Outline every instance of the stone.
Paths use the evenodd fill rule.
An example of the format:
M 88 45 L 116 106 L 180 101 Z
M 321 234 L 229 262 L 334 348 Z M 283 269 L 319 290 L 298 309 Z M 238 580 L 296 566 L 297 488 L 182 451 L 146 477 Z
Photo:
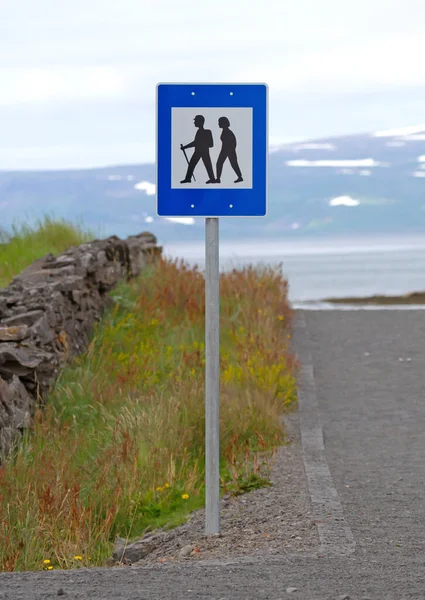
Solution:
M 30 330 L 32 335 L 39 341 L 44 345 L 49 344 L 53 341 L 54 337 L 48 321 L 47 317 L 45 313 L 33 324 Z
M 129 560 L 134 563 L 144 558 L 159 546 L 162 540 L 162 536 L 157 534 L 157 535 L 145 537 L 130 544 L 126 545 L 124 538 L 117 538 L 112 556 L 112 559 L 117 562 L 124 562 L 124 560 Z
M 34 404 L 34 400 L 31 395 L 27 392 L 26 388 L 17 376 L 13 376 L 12 380 L 9 383 L 9 388 L 12 398 L 12 404 L 26 412 L 33 413 Z
M 6 304 L 7 306 L 11 306 L 18 303 L 20 300 L 21 299 L 19 295 L 11 295 L 6 298 Z
M 21 437 L 19 431 L 13 427 L 3 427 L 0 431 L 0 457 L 7 456 L 20 440 Z
M 70 292 L 74 290 L 82 290 L 84 287 L 84 279 L 82 276 L 70 275 L 62 278 L 52 283 L 51 289 L 55 291 L 64 292 Z
M 28 336 L 28 325 L 24 324 L 22 325 L 12 326 L 8 326 L 0 325 L 0 342 L 9 341 L 20 341 L 24 339 Z
M 104 266 L 108 261 L 106 254 L 104 250 L 100 250 L 96 255 L 96 260 L 98 265 L 100 266 Z
M 14 362 L 15 363 L 21 366 L 25 371 L 34 369 L 40 365 L 40 363 L 51 358 L 51 354 L 35 348 L 21 348 L 15 343 L 5 343 L 0 345 L 0 372 L 5 369 L 7 364 L 10 369 Z
M 30 326 L 34 324 L 39 318 L 43 316 L 44 312 L 41 310 L 37 310 L 33 311 L 29 311 L 18 315 L 3 319 L 2 324 L 5 324 L 11 326 L 15 324 L 19 325 L 24 324 Z
M 28 312 L 28 310 L 26 306 L 19 305 L 15 305 L 11 311 L 10 312 L 9 317 L 15 317 L 20 314 Z
M 110 567 L 118 565 L 117 564 L 117 563 L 114 559 L 110 557 L 111 558 L 106 559 L 105 564 L 106 567 Z
M 80 260 L 81 264 L 82 267 L 88 271 L 90 264 L 93 258 L 93 255 L 88 253 L 83 255 Z
M 183 547 L 182 547 L 179 553 L 179 556 L 182 557 L 189 557 L 193 550 L 193 546 L 191 545 L 187 545 Z
M 35 401 L 30 395 L 23 384 L 18 377 L 13 376 L 12 380 L 8 382 L 0 377 L 0 432 L 2 428 L 11 427 L 18 430 L 30 427 L 34 410 Z
M 13 408 L 13 418 L 11 424 L 14 429 L 19 430 L 30 428 L 32 423 L 32 419 L 30 414 L 28 411 L 24 411 L 18 408 Z
M 72 266 L 76 266 L 76 260 L 74 257 L 62 255 L 55 259 L 44 264 L 41 268 L 48 269 L 60 269 L 63 267 Z
M 53 262 L 55 261 L 55 257 L 52 253 L 48 253 L 44 258 L 44 262 L 47 263 Z
M 73 300 L 76 304 L 80 304 L 82 296 L 82 292 L 78 290 L 72 290 L 71 295 L 71 296 Z
M 6 316 L 7 307 L 6 298 L 4 298 L 0 297 L 0 319 Z

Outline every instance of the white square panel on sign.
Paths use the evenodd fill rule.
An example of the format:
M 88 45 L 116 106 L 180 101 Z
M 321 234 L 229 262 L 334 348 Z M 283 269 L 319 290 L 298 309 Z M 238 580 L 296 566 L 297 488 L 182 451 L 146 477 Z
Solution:
M 252 108 L 239 107 L 195 107 L 193 108 L 172 108 L 171 165 L 171 188 L 176 189 L 221 189 L 252 189 Z

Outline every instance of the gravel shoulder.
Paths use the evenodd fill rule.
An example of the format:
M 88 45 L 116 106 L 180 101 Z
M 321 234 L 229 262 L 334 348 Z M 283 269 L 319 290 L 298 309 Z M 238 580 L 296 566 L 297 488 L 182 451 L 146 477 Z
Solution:
M 316 526 L 312 517 L 309 491 L 301 451 L 301 444 L 298 411 L 292 411 L 282 416 L 282 423 L 286 436 L 286 444 L 278 448 L 270 477 L 272 485 L 234 498 L 222 497 L 220 509 L 220 535 L 206 537 L 204 533 L 205 509 L 193 512 L 186 523 L 168 532 L 156 531 L 133 542 L 124 550 L 124 545 L 117 543 L 114 554 L 115 559 L 121 558 L 121 564 L 145 565 L 158 563 L 207 560 L 212 559 L 229 559 L 247 556 L 255 557 L 288 554 L 304 556 L 314 555 L 319 549 L 319 538 Z M 140 558 L 147 550 L 151 540 L 151 549 L 144 558 Z M 119 564 L 110 560 L 108 565 L 113 566 Z

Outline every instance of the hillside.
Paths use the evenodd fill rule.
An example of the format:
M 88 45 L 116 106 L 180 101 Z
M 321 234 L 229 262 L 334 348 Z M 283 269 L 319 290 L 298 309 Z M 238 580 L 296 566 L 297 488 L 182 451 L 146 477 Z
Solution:
M 423 232 L 425 222 L 425 125 L 390 131 L 361 134 L 288 144 L 271 149 L 269 161 L 269 209 L 267 218 L 251 219 L 222 219 L 221 234 L 223 238 L 275 237 L 290 236 Z M 64 171 L 0 171 L 0 196 L 1 226 L 7 230 L 15 219 L 40 217 L 44 212 L 68 219 L 82 219 L 86 225 L 103 235 L 116 234 L 122 236 L 136 233 L 145 228 L 157 235 L 160 241 L 181 239 L 182 234 L 192 239 L 201 239 L 203 235 L 203 219 L 177 222 L 156 217 L 155 186 L 155 165 L 147 164 Z

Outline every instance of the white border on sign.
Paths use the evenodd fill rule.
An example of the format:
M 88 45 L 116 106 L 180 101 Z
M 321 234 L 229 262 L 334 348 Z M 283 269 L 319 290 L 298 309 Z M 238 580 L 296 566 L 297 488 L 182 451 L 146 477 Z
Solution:
M 244 218 L 251 219 L 255 218 L 260 219 L 268 216 L 269 191 L 268 186 L 269 164 L 269 87 L 267 83 L 261 82 L 241 82 L 237 83 L 229 82 L 214 83 L 208 82 L 191 82 L 187 83 L 177 82 L 161 82 L 156 84 L 155 121 L 155 177 L 156 193 L 158 193 L 158 87 L 161 85 L 183 85 L 187 86 L 196 85 L 212 86 L 225 85 L 229 86 L 252 85 L 264 85 L 267 91 L 266 98 L 266 183 L 266 210 L 264 215 L 259 216 L 251 215 L 247 216 L 229 215 L 218 216 L 200 215 L 183 215 L 186 216 L 190 216 L 195 219 L 218 218 Z M 167 215 L 167 217 L 158 214 L 158 202 L 156 199 L 156 215 L 160 218 L 178 218 L 183 216 L 181 215 Z

